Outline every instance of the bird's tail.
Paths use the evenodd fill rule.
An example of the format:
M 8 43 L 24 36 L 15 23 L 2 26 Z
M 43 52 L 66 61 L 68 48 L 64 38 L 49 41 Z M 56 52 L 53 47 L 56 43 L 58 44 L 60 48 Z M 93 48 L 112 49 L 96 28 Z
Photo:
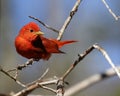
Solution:
M 77 42 L 79 41 L 73 40 L 60 41 L 53 39 L 51 40 L 58 44 L 59 49 L 60 48 L 65 45 L 68 44 Z

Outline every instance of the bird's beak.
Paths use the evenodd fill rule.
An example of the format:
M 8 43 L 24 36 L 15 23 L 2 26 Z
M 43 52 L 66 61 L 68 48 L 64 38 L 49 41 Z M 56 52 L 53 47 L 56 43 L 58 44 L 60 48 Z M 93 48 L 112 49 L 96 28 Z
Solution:
M 43 35 L 44 33 L 40 31 L 34 33 L 37 35 Z

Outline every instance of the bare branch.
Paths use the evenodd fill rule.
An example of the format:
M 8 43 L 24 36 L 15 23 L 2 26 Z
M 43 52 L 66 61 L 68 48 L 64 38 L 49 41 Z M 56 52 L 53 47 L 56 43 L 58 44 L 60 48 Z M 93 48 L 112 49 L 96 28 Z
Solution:
M 34 60 L 35 59 L 30 59 L 25 63 L 23 64 L 18 66 L 17 69 L 17 70 L 21 70 L 26 67 L 33 64 Z
M 96 44 L 93 45 L 94 48 L 99 50 L 103 55 L 108 62 L 114 70 L 118 76 L 120 80 L 120 73 L 118 69 L 117 69 L 115 65 L 110 58 L 106 51 L 101 47 Z
M 40 87 L 42 88 L 55 93 L 56 94 L 57 93 L 56 90 L 53 89 L 49 87 L 43 86 Z
M 59 34 L 57 38 L 57 40 L 61 40 L 62 37 L 65 30 L 69 24 L 72 18 L 75 14 L 77 11 L 80 4 L 82 0 L 77 0 L 71 11 L 69 15 L 65 21 L 62 27 L 59 32 Z
M 111 68 L 112 69 L 108 69 L 104 72 L 99 74 L 96 74 L 80 82 L 76 84 L 70 88 L 66 90 L 65 95 L 66 96 L 73 96 L 76 94 L 74 93 L 80 92 L 86 89 L 87 88 L 88 88 L 99 82 L 114 76 L 116 75 L 116 72 Z M 119 66 L 115 68 L 119 69 L 117 70 L 120 70 L 120 66 Z
M 22 90 L 12 96 L 26 96 L 27 95 L 37 88 L 40 88 L 42 86 L 54 84 L 57 84 L 58 79 L 53 79 L 51 80 L 52 79 L 48 80 L 38 83 L 40 82 L 36 82 L 35 84 L 28 86 Z
M 33 64 L 34 60 L 35 59 L 29 59 L 28 61 L 23 64 L 17 66 L 16 68 L 8 70 L 7 72 L 17 71 L 15 70 L 19 71 L 17 70 L 22 70 L 22 69 L 27 67 L 28 66 Z
M 91 46 L 86 50 L 85 50 L 83 54 L 78 55 L 78 59 L 74 61 L 74 62 L 69 68 L 63 75 L 61 78 L 64 80 L 70 73 L 81 60 L 85 58 L 84 57 L 90 53 L 90 51 L 91 53 L 93 49 L 96 49 L 100 51 L 108 62 L 112 67 L 115 71 L 119 78 L 120 78 L 120 73 L 118 69 L 116 68 L 115 64 L 114 64 L 105 50 L 97 44 L 95 44 Z
M 60 94 L 61 91 L 61 93 L 62 94 L 63 94 L 64 87 L 64 80 L 71 72 L 82 59 L 84 59 L 85 56 L 89 54 L 89 53 L 93 51 L 93 49 L 96 49 L 100 51 L 108 62 L 112 67 L 115 71 L 119 78 L 120 76 L 120 75 L 119 71 L 116 67 L 115 65 L 110 58 L 106 51 L 97 44 L 93 44 L 95 45 L 90 46 L 88 49 L 83 52 L 83 54 L 78 55 L 78 59 L 74 61 L 74 62 L 63 75 L 62 77 L 61 75 L 60 82 L 63 81 L 63 82 L 57 85 L 58 86 L 59 86 L 61 87 L 57 89 L 60 90 L 58 93 Z M 57 96 L 63 96 L 61 95 L 59 95 Z M 67 96 L 69 96 L 68 94 Z M 59 81 L 58 80 L 58 82 L 59 82 Z
M 28 66 L 33 64 L 34 60 L 35 59 L 29 59 L 28 61 L 23 64 L 16 66 L 18 67 L 5 71 L 9 74 L 11 72 L 15 72 L 15 74 L 14 78 L 17 79 L 18 73 L 19 70 L 23 70 L 22 69 L 27 67 Z
M 90 53 L 94 48 L 95 47 L 91 46 L 86 50 L 85 50 L 83 54 L 78 54 L 78 56 L 77 60 L 74 61 L 74 62 L 69 68 L 63 75 L 61 78 L 64 80 L 70 73 L 76 66 L 83 58 L 84 60 L 84 57 Z
M 56 96 L 64 96 L 64 80 L 61 78 L 60 78 L 57 83 L 57 92 Z
M 117 16 L 112 10 L 106 2 L 105 0 L 102 0 L 103 4 L 105 5 L 109 12 L 115 19 L 116 20 L 118 20 L 120 17 L 120 16 Z
M 40 20 L 39 19 L 32 16 L 28 16 L 31 18 L 37 21 L 47 28 L 57 33 L 59 33 L 59 31 L 51 27 Z
M 77 11 L 80 4 L 82 0 L 77 0 L 75 4 L 70 12 L 69 16 L 67 18 L 64 23 L 62 27 L 59 31 L 53 28 L 39 20 L 39 19 L 32 16 L 28 16 L 31 18 L 37 21 L 47 28 L 55 32 L 59 33 L 57 39 L 57 40 L 61 40 L 62 37 L 65 30 L 69 24 L 72 18 L 75 14 Z
M 68 69 L 60 78 L 56 78 L 45 80 L 40 80 L 46 75 L 48 71 L 48 68 L 41 77 L 37 80 L 32 82 L 33 83 L 27 84 L 27 86 L 23 84 L 15 78 L 10 75 L 2 69 L 1 68 L 0 66 L 0 71 L 2 72 L 11 78 L 15 81 L 20 85 L 24 87 L 27 87 L 14 95 L 15 96 L 20 96 L 25 95 L 30 93 L 37 88 L 43 87 L 44 85 L 44 88 L 47 88 L 48 91 L 50 88 L 50 91 L 55 90 L 53 89 L 48 87 L 48 89 L 46 86 L 46 85 L 53 84 L 57 84 L 57 92 L 56 90 L 57 96 L 63 96 L 64 94 L 64 80 L 71 72 L 79 62 L 85 58 L 85 56 L 86 56 L 91 52 L 92 52 L 93 49 L 97 49 L 98 50 L 102 53 L 105 58 L 109 63 L 115 71 L 118 76 L 120 76 L 119 74 L 120 74 L 118 69 L 117 69 L 115 65 L 110 58 L 106 51 L 98 45 L 96 44 L 95 44 L 91 46 L 81 54 L 79 55 L 78 56 L 77 60 L 74 61 L 74 62 Z M 104 76 L 107 76 L 105 75 L 101 74 Z M 55 91 L 54 92 L 55 94 Z
M 82 0 L 77 0 L 75 4 L 70 12 L 69 16 L 68 16 L 63 25 L 59 32 L 57 39 L 57 40 L 61 40 L 65 30 L 69 24 L 72 18 L 75 14 L 77 11 L 80 4 Z M 57 95 L 55 96 L 63 96 L 64 94 L 64 78 L 71 72 L 73 68 L 71 66 L 69 70 L 68 68 L 68 71 L 58 80 L 57 87 Z
M 22 86 L 23 87 L 27 87 L 25 85 L 12 76 L 7 72 L 1 68 L 0 71 L 9 77 L 13 80 L 18 84 Z

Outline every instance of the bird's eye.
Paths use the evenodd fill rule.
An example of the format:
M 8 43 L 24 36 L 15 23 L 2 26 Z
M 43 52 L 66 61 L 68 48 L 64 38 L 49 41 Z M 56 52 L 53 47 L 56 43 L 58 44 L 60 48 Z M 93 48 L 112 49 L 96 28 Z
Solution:
M 35 31 L 31 29 L 30 32 L 31 32 Z

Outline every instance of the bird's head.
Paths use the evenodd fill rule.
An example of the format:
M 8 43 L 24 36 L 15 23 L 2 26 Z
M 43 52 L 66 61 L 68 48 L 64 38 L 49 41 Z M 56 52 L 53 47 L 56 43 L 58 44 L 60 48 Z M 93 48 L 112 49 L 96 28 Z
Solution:
M 35 37 L 40 36 L 44 34 L 41 30 L 39 26 L 35 23 L 33 22 L 31 22 L 27 24 L 21 28 L 19 35 L 20 36 L 23 38 L 31 40 L 32 39 L 37 38 Z

